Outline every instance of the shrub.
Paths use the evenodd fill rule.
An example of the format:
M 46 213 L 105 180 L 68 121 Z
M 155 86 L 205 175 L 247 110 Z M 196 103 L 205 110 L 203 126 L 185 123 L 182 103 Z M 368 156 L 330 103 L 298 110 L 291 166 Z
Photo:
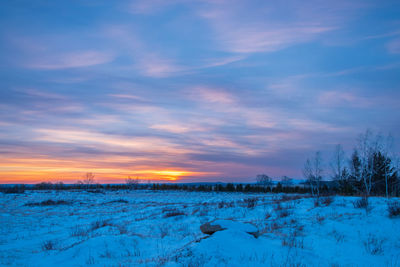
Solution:
M 90 230 L 91 229 L 93 231 L 100 228 L 107 226 L 113 226 L 113 224 L 108 220 L 97 220 L 99 221 L 92 222 Z
M 283 228 L 283 225 L 279 224 L 276 222 L 271 222 L 270 224 L 266 224 L 265 230 L 266 232 L 270 232 L 272 233 L 278 231 L 278 230 Z
M 225 207 L 229 208 L 227 207 L 234 207 L 234 203 L 233 201 L 229 202 L 222 201 L 218 203 L 218 208 L 220 209 Z
M 244 202 L 247 206 L 247 208 L 254 208 L 256 206 L 258 199 L 256 198 L 246 198 L 248 199 L 244 199 Z
M 388 202 L 387 207 L 389 215 L 390 218 L 397 217 L 399 217 L 400 215 L 400 202 L 398 201 L 391 201 L 393 202 Z
M 127 200 L 123 199 L 116 199 L 118 200 L 114 200 L 107 202 L 106 203 L 106 204 L 119 203 L 125 203 L 125 204 L 129 203 Z
M 294 232 L 293 232 L 288 236 L 283 238 L 282 242 L 282 246 L 287 246 L 293 248 L 293 247 L 298 248 L 304 248 L 304 241 L 305 240 L 296 238 L 297 236 L 298 235 Z
M 42 250 L 45 251 L 51 250 L 55 250 L 55 243 L 53 241 L 49 240 L 47 241 L 45 241 L 42 245 Z
M 77 226 L 73 228 L 70 234 L 73 237 L 79 237 L 86 236 L 88 232 L 87 229 Z
M 323 224 L 322 223 L 325 219 L 325 217 L 318 214 L 316 216 L 316 220 L 319 224 Z
M 296 229 L 298 232 L 302 232 L 304 229 L 304 225 L 298 225 Z
M 332 234 L 337 243 L 343 242 L 345 238 L 345 236 L 337 231 L 338 230 L 334 230 L 333 229 Z
M 275 208 L 273 208 L 275 212 L 276 210 L 276 212 L 281 210 L 284 209 L 280 202 L 276 202 L 278 203 L 273 207 Z
M 329 206 L 333 203 L 334 199 L 333 197 L 330 196 L 322 198 L 321 203 L 326 206 Z
M 170 212 L 165 213 L 163 217 L 166 218 L 178 216 L 183 215 L 185 215 L 185 213 L 181 211 L 177 210 L 171 210 L 173 211 L 168 211 Z
M 25 206 L 47 206 L 64 205 L 68 205 L 72 203 L 69 201 L 59 200 L 55 201 L 50 199 L 45 201 L 39 202 L 30 202 L 25 204 Z
M 353 202 L 353 206 L 356 208 L 361 208 L 368 209 L 369 206 L 369 202 L 367 197 L 364 197 L 360 198 L 360 199 Z
M 372 254 L 373 255 L 378 255 L 383 254 L 383 247 L 382 247 L 384 240 L 378 238 L 371 234 L 370 234 L 367 239 L 368 240 L 364 241 L 364 246 L 368 253 Z
M 103 194 L 105 193 L 101 190 L 97 189 L 90 190 L 92 189 L 87 189 L 86 191 L 90 193 L 99 194 Z
M 297 200 L 302 198 L 302 196 L 298 195 L 288 195 L 284 194 L 279 197 L 281 198 L 274 198 L 273 201 L 275 203 L 291 201 Z
M 170 230 L 169 226 L 165 225 L 166 224 L 162 224 L 157 227 L 159 227 L 160 237 L 163 238 L 169 234 L 169 228 Z
M 127 226 L 125 225 L 117 225 L 118 231 L 119 229 L 120 234 L 127 234 L 128 232 Z
M 23 185 L 16 185 L 12 187 L 6 187 L 4 186 L 0 187 L 0 191 L 6 194 L 21 194 L 25 192 L 25 186 Z
M 278 217 L 281 218 L 287 217 L 287 216 L 291 215 L 291 213 L 288 209 L 284 209 L 282 210 L 278 213 Z
M 199 212 L 199 215 L 200 217 L 207 216 L 209 212 L 209 210 L 207 206 L 203 207 Z

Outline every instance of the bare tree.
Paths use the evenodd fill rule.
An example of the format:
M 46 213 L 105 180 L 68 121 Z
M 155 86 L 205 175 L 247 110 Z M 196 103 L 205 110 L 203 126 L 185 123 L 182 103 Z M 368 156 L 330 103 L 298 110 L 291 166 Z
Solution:
M 312 164 L 310 159 L 308 157 L 304 165 L 303 170 L 303 175 L 306 179 L 310 186 L 312 193 L 313 197 L 314 195 L 314 184 L 313 182 L 314 178 Z
M 345 157 L 345 153 L 343 149 L 341 144 L 336 144 L 331 164 L 330 163 L 333 175 L 333 180 L 340 181 L 341 181 L 346 178 L 345 175 L 345 164 L 346 162 Z
M 264 186 L 262 187 L 267 187 L 272 186 L 273 182 L 272 181 L 272 177 L 271 179 L 268 175 L 264 174 L 261 174 L 257 175 L 256 179 L 258 184 Z
M 307 159 L 303 169 L 303 174 L 305 178 L 306 178 L 310 185 L 312 193 L 313 196 L 319 198 L 320 194 L 319 187 L 320 189 L 320 183 L 322 179 L 323 170 L 322 165 L 322 159 L 321 154 L 318 150 L 312 159 Z
M 358 139 L 358 147 L 360 162 L 361 171 L 360 176 L 361 174 L 361 179 L 364 185 L 365 192 L 366 198 L 370 195 L 373 185 L 372 180 L 374 173 L 374 154 L 380 149 L 381 143 L 381 138 L 380 134 L 375 137 L 371 130 L 367 129 L 365 133 L 360 135 Z
M 133 190 L 131 189 L 135 189 L 137 188 L 139 183 L 139 179 L 138 177 L 134 178 L 134 179 L 129 176 L 125 181 L 129 188 L 129 189 Z
M 94 174 L 90 172 L 89 172 L 84 175 L 86 176 L 84 176 L 82 181 L 78 181 L 78 183 L 86 185 L 87 190 L 93 183 L 94 185 L 95 179 L 93 178 L 95 178 Z
M 383 148 L 382 153 L 384 156 L 386 160 L 393 157 L 392 153 L 394 145 L 394 141 L 393 137 L 389 134 L 386 139 Z M 385 183 L 386 197 L 389 198 L 388 179 L 388 168 L 385 167 L 384 169 Z M 391 163 L 393 164 L 392 161 Z
M 399 194 L 400 190 L 399 191 L 400 183 L 400 157 L 397 155 L 395 155 L 394 158 L 393 163 L 394 161 L 394 170 L 396 173 L 396 178 L 397 178 L 392 186 L 392 193 L 393 191 L 396 195 Z

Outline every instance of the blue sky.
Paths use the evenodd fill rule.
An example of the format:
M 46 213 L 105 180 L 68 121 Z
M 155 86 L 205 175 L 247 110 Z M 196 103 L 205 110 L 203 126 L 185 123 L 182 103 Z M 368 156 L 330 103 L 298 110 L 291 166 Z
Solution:
M 0 177 L 3 182 L 75 181 L 87 172 L 94 172 L 99 182 L 120 181 L 129 176 L 138 176 L 144 179 L 160 179 L 184 181 L 252 181 L 257 173 L 266 173 L 274 177 L 285 175 L 299 178 L 305 158 L 317 150 L 321 150 L 327 166 L 335 144 L 341 143 L 350 154 L 358 135 L 368 128 L 384 134 L 391 133 L 399 142 L 400 50 L 400 1 L 287 1 L 272 4 L 268 1 L 181 0 L 161 1 L 81 1 L 5 1 L 0 11 Z

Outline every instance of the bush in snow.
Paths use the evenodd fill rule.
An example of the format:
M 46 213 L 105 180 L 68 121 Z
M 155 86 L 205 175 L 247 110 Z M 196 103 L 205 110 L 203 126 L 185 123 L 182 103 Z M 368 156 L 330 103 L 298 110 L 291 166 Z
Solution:
M 168 225 L 164 224 L 162 224 L 158 226 L 161 239 L 162 238 L 163 238 L 168 235 L 169 235 L 169 229 L 170 229 Z
M 364 246 L 368 253 L 372 254 L 373 255 L 379 255 L 383 254 L 383 247 L 382 247 L 384 240 L 380 239 L 379 239 L 375 236 L 371 234 L 370 234 L 367 239 L 367 240 L 364 241 Z
M 389 215 L 389 217 L 393 218 L 394 217 L 399 217 L 400 215 L 400 202 L 398 201 L 387 202 L 387 207 Z
M 320 224 L 322 224 L 325 219 L 325 217 L 318 214 L 316 216 L 316 221 Z
M 166 213 L 165 213 L 163 217 L 166 218 L 178 216 L 183 215 L 187 215 L 183 212 L 178 210 L 172 210 L 170 211 Z
M 256 206 L 258 199 L 256 198 L 246 198 L 248 199 L 244 199 L 244 202 L 247 206 L 247 208 L 254 208 Z
M 91 230 L 93 231 L 100 228 L 107 226 L 113 226 L 113 224 L 108 220 L 97 220 L 99 221 L 92 222 L 91 226 Z
M 0 188 L 0 192 L 2 192 L 6 194 L 20 194 L 25 193 L 25 186 L 23 185 L 16 185 L 12 187 L 8 187 L 2 186 Z
M 72 230 L 70 234 L 71 234 L 72 237 L 80 237 L 87 236 L 88 232 L 87 229 L 77 226 L 75 226 Z
M 330 206 L 330 205 L 334 200 L 335 199 L 331 196 L 327 196 L 327 197 L 322 198 L 321 203 L 326 206 Z
M 55 250 L 55 243 L 53 241 L 49 240 L 47 241 L 45 241 L 42 245 L 42 250 L 45 251 L 51 250 Z
M 50 199 L 45 201 L 39 202 L 30 202 L 25 204 L 25 206 L 46 206 L 63 205 L 67 205 L 72 203 L 69 201 L 59 200 L 55 201 Z
M 229 208 L 230 207 L 234 207 L 235 205 L 234 206 L 234 201 L 228 202 L 222 201 L 218 203 L 218 208 L 220 209 L 225 207 Z
M 345 237 L 344 235 L 340 233 L 336 230 L 333 230 L 331 233 L 334 238 L 338 244 L 339 243 L 340 243 L 344 241 Z
M 127 226 L 124 224 L 120 225 L 117 225 L 118 231 L 119 229 L 120 234 L 127 234 L 128 232 Z
M 123 199 L 116 199 L 118 200 L 114 200 L 104 203 L 107 204 L 118 203 L 122 203 L 126 204 L 129 203 L 127 200 Z
M 279 218 L 282 218 L 287 217 L 293 213 L 291 211 L 287 209 L 284 209 L 282 210 L 277 214 Z
M 289 235 L 284 237 L 282 240 L 282 246 L 286 246 L 291 248 L 295 247 L 296 248 L 304 248 L 304 240 L 301 238 L 296 238 L 298 237 L 298 233 L 296 231 L 292 231 Z
M 361 208 L 368 209 L 369 205 L 368 199 L 367 197 L 364 197 L 360 198 L 360 199 L 353 202 L 353 206 L 356 208 Z

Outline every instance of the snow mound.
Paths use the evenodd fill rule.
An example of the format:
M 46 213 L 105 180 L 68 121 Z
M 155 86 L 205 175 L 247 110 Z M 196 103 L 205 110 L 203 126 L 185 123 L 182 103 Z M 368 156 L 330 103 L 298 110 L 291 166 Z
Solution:
M 211 222 L 206 223 L 200 226 L 201 231 L 206 234 L 212 234 L 219 231 L 228 230 L 234 232 L 243 232 L 252 235 L 257 238 L 259 234 L 258 228 L 249 223 L 244 223 L 232 220 L 226 220 L 218 219 Z

